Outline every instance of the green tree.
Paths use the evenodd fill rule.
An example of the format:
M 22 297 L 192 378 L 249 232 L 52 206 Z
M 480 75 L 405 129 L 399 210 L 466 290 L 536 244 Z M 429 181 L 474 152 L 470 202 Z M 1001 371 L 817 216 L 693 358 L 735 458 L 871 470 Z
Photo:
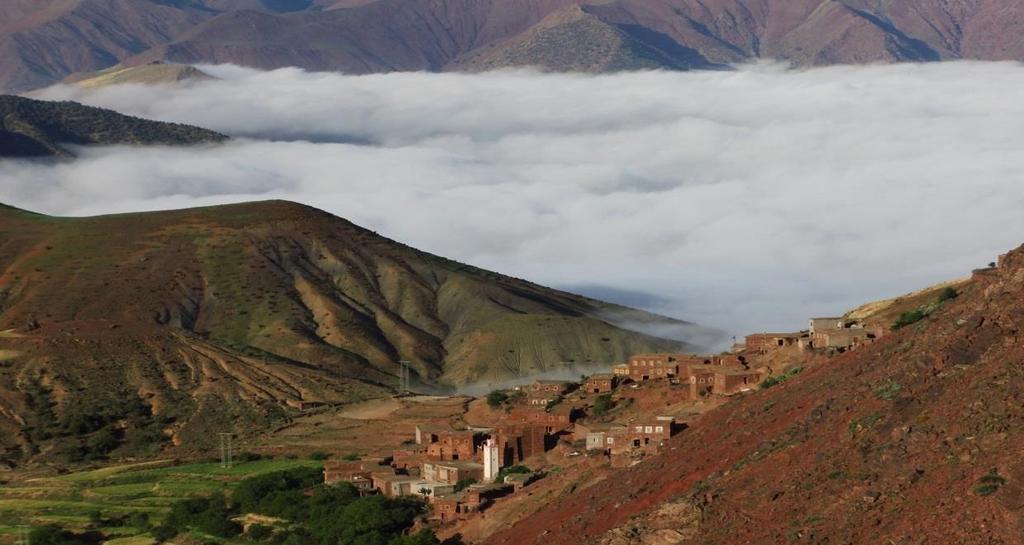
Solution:
M 499 390 L 495 390 L 486 395 L 486 400 L 488 405 L 495 408 L 499 407 L 509 399 L 509 396 L 504 392 Z

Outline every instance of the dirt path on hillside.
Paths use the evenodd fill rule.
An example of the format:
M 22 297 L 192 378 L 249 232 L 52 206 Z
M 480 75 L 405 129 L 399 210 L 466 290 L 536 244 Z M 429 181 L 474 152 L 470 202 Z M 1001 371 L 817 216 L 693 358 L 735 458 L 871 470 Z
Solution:
M 368 401 L 347 406 L 338 411 L 335 416 L 341 418 L 345 418 L 355 420 L 380 420 L 385 419 L 402 408 L 402 403 L 397 399 L 391 398 Z

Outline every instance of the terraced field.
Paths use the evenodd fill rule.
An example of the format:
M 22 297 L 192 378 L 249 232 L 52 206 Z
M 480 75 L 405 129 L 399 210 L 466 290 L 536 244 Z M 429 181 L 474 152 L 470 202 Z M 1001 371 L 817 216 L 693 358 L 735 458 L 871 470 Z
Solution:
M 170 460 L 115 466 L 52 477 L 27 479 L 0 486 L 0 544 L 16 543 L 20 527 L 55 523 L 70 529 L 86 529 L 97 513 L 104 519 L 116 518 L 138 512 L 147 513 L 152 521 L 161 521 L 173 502 L 191 497 L 203 496 L 230 489 L 245 478 L 260 474 L 298 467 L 319 467 L 322 462 L 294 459 L 271 459 L 237 463 L 226 469 L 216 462 L 180 464 Z M 115 545 L 147 545 L 153 541 L 142 529 L 129 526 L 102 526 L 97 529 L 110 536 L 118 536 L 111 542 Z

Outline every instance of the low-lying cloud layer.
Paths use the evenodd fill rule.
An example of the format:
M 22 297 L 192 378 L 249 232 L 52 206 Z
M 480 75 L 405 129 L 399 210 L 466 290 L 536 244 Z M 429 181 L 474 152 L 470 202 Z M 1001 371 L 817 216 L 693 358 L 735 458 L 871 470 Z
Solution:
M 803 327 L 806 316 L 839 313 L 868 300 L 900 293 L 966 274 L 1024 238 L 1024 155 L 1019 150 L 1024 104 L 1011 94 L 1024 86 L 1024 66 L 1012 63 L 953 63 L 945 64 L 829 68 L 792 72 L 777 66 L 754 66 L 731 72 L 643 73 L 595 76 L 508 72 L 479 75 L 401 74 L 355 77 L 287 69 L 261 73 L 235 67 L 207 67 L 223 80 L 181 88 L 119 87 L 90 92 L 66 87 L 48 90 L 43 98 L 67 98 L 149 118 L 190 123 L 244 137 L 226 146 L 197 149 L 109 149 L 86 151 L 80 160 L 60 165 L 0 162 L 0 201 L 49 213 L 74 215 L 177 207 L 265 198 L 286 198 L 314 205 L 422 249 L 542 283 L 571 288 L 737 333 Z

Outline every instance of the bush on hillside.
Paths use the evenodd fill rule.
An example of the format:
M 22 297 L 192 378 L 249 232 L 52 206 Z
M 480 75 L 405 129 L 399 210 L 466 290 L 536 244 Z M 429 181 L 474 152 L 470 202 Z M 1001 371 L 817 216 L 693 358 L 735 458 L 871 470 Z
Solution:
M 600 416 L 605 414 L 614 407 L 614 403 L 612 399 L 612 395 L 608 393 L 597 396 L 593 409 L 593 414 L 596 416 Z
M 496 390 L 489 393 L 486 397 L 487 404 L 491 407 L 499 407 L 509 399 L 509 397 L 504 391 Z
M 941 303 L 949 300 L 954 299 L 959 295 L 956 289 L 951 287 L 947 287 L 941 291 L 939 295 L 938 301 Z
M 784 382 L 797 375 L 803 372 L 804 368 L 802 367 L 797 367 L 777 376 L 770 377 L 761 382 L 760 387 L 762 389 L 767 389 Z
M 911 325 L 920 321 L 926 317 L 927 313 L 923 310 L 918 309 L 902 313 L 893 325 L 892 328 L 894 330 Z

